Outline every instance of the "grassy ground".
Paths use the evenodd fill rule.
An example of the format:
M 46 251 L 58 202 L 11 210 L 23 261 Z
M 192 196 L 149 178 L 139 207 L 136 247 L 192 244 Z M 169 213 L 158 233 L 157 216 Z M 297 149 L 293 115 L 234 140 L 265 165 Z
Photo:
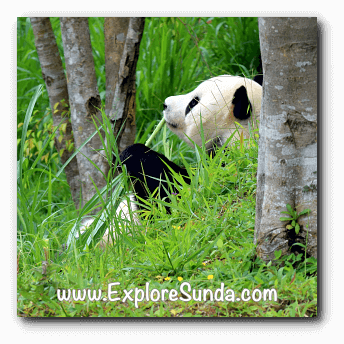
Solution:
M 104 212 L 105 223 L 97 222 L 99 228 L 93 239 L 85 246 L 87 235 L 61 254 L 61 247 L 67 240 L 78 218 L 87 212 L 87 206 L 79 211 L 75 210 L 58 155 L 53 145 L 51 112 L 35 49 L 33 33 L 28 19 L 21 17 L 18 21 L 18 222 L 17 252 L 18 316 L 100 317 L 227 317 L 313 317 L 317 315 L 317 289 L 316 260 L 299 256 L 276 257 L 276 261 L 266 264 L 256 256 L 253 242 L 255 211 L 255 196 L 258 149 L 255 132 L 249 140 L 234 143 L 226 153 L 209 158 L 202 149 L 195 151 L 166 130 L 162 130 L 153 141 L 152 147 L 188 168 L 192 177 L 191 185 L 182 187 L 172 201 L 172 216 L 166 214 L 161 201 L 149 211 L 155 216 L 142 220 L 141 226 L 133 226 L 128 233 L 120 233 L 116 227 L 113 234 L 117 236 L 115 245 L 104 250 L 97 246 L 97 240 L 116 206 L 106 198 L 108 212 Z M 219 74 L 255 75 L 259 54 L 257 18 L 147 18 L 137 70 L 137 142 L 144 142 L 161 116 L 163 100 L 167 97 L 189 91 L 201 81 Z M 245 301 L 211 300 L 210 294 L 198 301 L 160 301 L 144 300 L 136 304 L 128 298 L 122 302 L 126 290 L 145 289 L 148 282 L 150 291 L 157 289 L 153 297 L 165 289 L 176 289 L 179 296 L 183 296 L 179 289 L 183 282 L 189 282 L 191 289 L 218 289 L 223 282 L 224 289 L 233 289 L 237 298 L 244 289 L 251 291 L 275 288 L 278 300 Z M 103 18 L 90 18 L 90 29 L 99 89 L 103 102 L 105 97 Z M 102 298 L 106 296 L 108 283 L 121 283 L 115 288 L 121 301 L 58 301 L 57 289 L 101 290 Z M 58 20 L 54 18 L 52 22 L 61 52 L 62 46 Z M 120 180 L 124 181 L 120 175 L 117 190 L 122 195 Z M 95 195 L 94 204 L 99 200 L 99 195 Z

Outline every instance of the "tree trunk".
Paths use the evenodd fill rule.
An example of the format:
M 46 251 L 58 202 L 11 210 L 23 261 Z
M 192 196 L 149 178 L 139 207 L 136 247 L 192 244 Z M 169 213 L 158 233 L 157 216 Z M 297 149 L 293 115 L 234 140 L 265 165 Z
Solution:
M 260 118 L 260 133 L 258 167 L 255 242 L 257 246 L 257 253 L 264 261 L 275 260 L 274 252 L 282 249 L 282 255 L 292 252 L 298 253 L 303 252 L 303 248 L 295 243 L 306 245 L 306 253 L 317 258 L 317 22 L 316 18 L 259 18 L 259 32 L 264 75 L 262 108 Z M 309 215 L 301 215 L 297 221 L 300 227 L 299 233 L 293 229 L 285 227 L 291 222 L 280 221 L 280 217 L 291 217 L 280 212 L 287 211 L 286 204 L 290 204 L 292 208 L 299 213 L 303 210 L 310 209 Z
M 71 109 L 71 117 L 76 149 L 96 130 L 92 120 L 93 118 L 97 124 L 102 123 L 101 117 L 101 113 L 97 108 L 101 109 L 101 101 L 98 90 L 91 45 L 88 22 L 88 18 L 78 18 L 69 17 L 60 19 L 61 25 L 61 29 L 67 73 L 67 80 Z M 83 203 L 87 202 L 95 194 L 95 190 L 92 181 L 97 185 L 98 189 L 106 185 L 106 182 L 101 173 L 89 162 L 88 158 L 106 175 L 109 167 L 106 160 L 99 152 L 103 147 L 98 134 L 96 134 L 82 149 L 77 156 L 77 160 L 81 178 Z
M 107 109 L 109 118 L 114 122 L 113 130 L 118 144 L 119 152 L 122 152 L 126 147 L 134 142 L 136 129 L 135 122 L 135 116 L 136 106 L 135 97 L 136 93 L 135 82 L 136 67 L 139 54 L 139 49 L 144 27 L 145 18 L 137 17 L 133 17 L 128 20 L 128 18 L 106 18 L 105 25 L 105 41 L 107 51 L 113 51 L 109 55 L 106 53 L 107 58 L 106 71 L 107 77 L 114 72 L 115 74 L 111 78 L 107 84 L 107 92 L 109 87 L 111 91 L 107 98 Z M 126 37 L 124 46 L 123 47 L 124 37 Z M 129 22 L 128 28 L 126 29 L 127 22 Z M 113 41 L 111 42 L 111 35 Z
M 31 23 L 35 38 L 35 43 L 42 71 L 44 81 L 45 81 L 53 117 L 54 126 L 59 126 L 65 129 L 62 136 L 60 130 L 56 130 L 55 145 L 60 155 L 63 165 L 70 157 L 74 151 L 73 146 L 74 140 L 73 136 L 69 110 L 69 99 L 66 79 L 51 23 L 49 18 L 37 17 L 31 19 Z M 66 177 L 71 190 L 72 198 L 77 209 L 79 205 L 80 185 L 80 179 L 78 167 L 76 159 L 72 159 L 65 169 Z
M 105 59 L 106 81 L 106 100 L 105 111 L 108 117 L 110 114 L 114 97 L 115 90 L 119 76 L 118 74 L 121 60 L 123 53 L 128 30 L 130 19 L 129 17 L 109 17 L 105 19 L 104 27 L 105 43 Z M 124 131 L 118 146 L 119 152 L 121 152 L 128 146 L 134 143 L 136 133 L 135 112 L 134 110 L 133 112 L 129 113 L 125 125 Z M 133 84 L 134 89 L 131 95 L 134 99 L 133 100 L 135 103 L 135 83 Z
M 105 110 L 108 117 L 111 110 L 115 89 L 118 79 L 118 75 L 120 63 L 122 57 L 128 29 L 129 25 L 130 17 L 106 17 L 104 23 L 105 51 L 105 60 L 106 82 L 106 101 Z

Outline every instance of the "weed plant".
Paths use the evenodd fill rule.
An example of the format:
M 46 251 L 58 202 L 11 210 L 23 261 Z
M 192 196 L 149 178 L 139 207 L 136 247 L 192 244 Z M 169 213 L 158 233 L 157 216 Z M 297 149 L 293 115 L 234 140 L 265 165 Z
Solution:
M 154 138 L 151 147 L 187 168 L 192 183 L 188 186 L 177 176 L 178 193 L 171 195 L 171 203 L 151 197 L 142 212 L 140 225 L 125 226 L 124 220 L 113 221 L 118 202 L 129 189 L 125 171 L 114 179 L 114 168 L 107 177 L 107 186 L 96 194 L 83 208 L 75 210 L 60 160 L 53 143 L 54 135 L 51 112 L 34 44 L 34 38 L 29 19 L 18 18 L 18 104 L 17 263 L 17 296 L 18 316 L 99 317 L 199 317 L 205 316 L 254 317 L 311 317 L 317 315 L 317 288 L 316 259 L 291 254 L 266 264 L 257 258 L 253 241 L 255 212 L 256 174 L 258 153 L 257 132 L 250 132 L 250 139 L 236 141 L 231 138 L 227 149 L 209 157 L 203 147 L 189 147 L 165 128 Z M 140 56 L 137 68 L 137 131 L 136 142 L 144 143 L 161 117 L 163 100 L 169 96 L 185 93 L 195 88 L 198 83 L 212 76 L 227 74 L 253 76 L 259 63 L 259 48 L 257 18 L 147 18 L 140 48 Z M 187 280 L 193 289 L 218 289 L 222 284 L 238 293 L 245 289 L 276 288 L 278 301 L 223 302 L 219 301 L 141 301 L 136 309 L 133 301 L 58 301 L 57 290 L 101 290 L 104 297 L 109 283 L 120 282 L 118 297 L 124 297 L 122 289 L 145 288 L 146 283 L 150 283 L 150 290 L 176 289 Z M 104 107 L 105 83 L 103 18 L 89 18 L 90 30 L 99 90 Z M 79 240 L 74 240 L 82 219 L 100 205 L 103 209 Z M 110 226 L 115 243 L 103 250 L 97 244 L 104 231 Z M 51 18 L 62 58 L 63 54 L 58 18 Z M 106 138 L 112 144 L 106 154 L 111 160 L 111 146 L 115 151 L 115 138 L 110 136 Z M 110 125 L 103 115 L 103 123 L 96 123 L 97 127 Z M 166 213 L 166 204 L 171 208 L 171 214 Z M 64 244 L 68 244 L 68 250 L 62 250 Z

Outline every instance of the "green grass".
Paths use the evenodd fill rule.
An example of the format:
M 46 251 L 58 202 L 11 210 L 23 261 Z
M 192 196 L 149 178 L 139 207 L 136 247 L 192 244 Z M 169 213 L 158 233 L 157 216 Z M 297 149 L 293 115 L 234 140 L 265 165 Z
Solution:
M 209 158 L 201 148 L 195 150 L 188 146 L 165 128 L 154 138 L 151 147 L 187 167 L 192 179 L 191 184 L 181 187 L 178 194 L 172 196 L 172 216 L 166 214 L 163 201 L 155 201 L 153 207 L 148 206 L 147 213 L 155 216 L 142 219 L 142 225 L 132 226 L 129 233 L 120 232 L 118 226 L 114 226 L 115 244 L 104 251 L 95 244 L 111 220 L 121 195 L 128 187 L 122 174 L 114 181 L 110 173 L 106 189 L 98 191 L 94 198 L 78 211 L 74 207 L 63 170 L 53 143 L 52 119 L 48 99 L 40 69 L 29 19 L 18 18 L 18 219 L 17 254 L 18 316 L 29 317 L 38 316 L 165 317 L 217 316 L 244 317 L 313 317 L 317 315 L 317 290 L 316 259 L 292 255 L 277 258 L 273 263 L 264 263 L 256 255 L 253 242 L 258 148 L 254 132 L 244 144 L 234 141 L 226 153 Z M 151 18 L 146 20 L 137 70 L 137 142 L 145 142 L 161 117 L 162 103 L 166 97 L 190 91 L 200 82 L 212 76 L 226 73 L 250 76 L 254 75 L 258 62 L 259 48 L 257 18 Z M 105 297 L 108 283 L 121 282 L 119 290 L 145 287 L 146 283 L 150 283 L 150 290 L 178 289 L 185 280 L 193 289 L 208 288 L 215 290 L 223 284 L 238 294 L 243 290 L 275 288 L 278 294 L 278 301 L 241 302 L 201 301 L 169 301 L 163 302 L 141 301 L 136 309 L 134 302 L 88 301 L 58 301 L 57 289 L 101 289 Z M 99 90 L 103 101 L 105 97 L 103 18 L 89 18 L 91 37 Z M 79 220 L 100 204 L 104 207 L 94 224 L 78 242 L 71 241 L 70 249 L 61 253 L 61 245 L 66 243 Z M 60 51 L 62 47 L 58 19 L 53 17 L 52 22 Z M 43 274 L 42 261 L 48 261 L 47 270 Z M 107 191 L 114 185 L 112 196 Z

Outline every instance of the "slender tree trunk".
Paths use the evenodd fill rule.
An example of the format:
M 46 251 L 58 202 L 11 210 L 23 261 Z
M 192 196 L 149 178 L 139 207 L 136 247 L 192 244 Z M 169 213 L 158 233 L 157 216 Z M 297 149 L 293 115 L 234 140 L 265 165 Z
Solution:
M 106 82 L 106 102 L 105 109 L 107 116 L 110 113 L 114 96 L 115 89 L 118 79 L 118 75 L 120 63 L 122 57 L 128 30 L 130 19 L 129 17 L 106 17 L 104 23 L 105 51 L 105 60 Z
M 121 59 L 123 55 L 124 48 L 128 30 L 130 19 L 129 17 L 109 17 L 105 19 L 104 27 L 105 43 L 105 59 L 106 81 L 106 100 L 105 111 L 108 117 L 110 114 L 114 97 L 115 89 L 118 81 L 119 75 L 118 76 Z M 118 146 L 119 152 L 121 152 L 128 146 L 134 143 L 136 132 L 135 111 L 131 111 L 128 115 L 125 125 L 124 131 Z M 135 83 L 133 84 L 134 89 L 131 95 L 135 103 Z
M 73 146 L 74 140 L 72 132 L 72 127 L 70 119 L 68 89 L 63 67 L 51 23 L 49 18 L 37 17 L 30 19 L 35 37 L 35 43 L 42 71 L 44 81 L 48 92 L 51 110 L 52 110 L 54 126 L 62 125 L 65 130 L 61 136 L 60 130 L 56 130 L 55 145 L 60 155 L 63 165 L 70 157 L 74 151 Z M 80 185 L 81 187 L 78 167 L 76 159 L 72 159 L 65 169 L 66 177 L 71 190 L 71 195 L 77 209 L 79 205 Z
M 303 251 L 302 247 L 292 244 L 299 243 L 307 246 L 307 253 L 312 256 L 317 257 L 317 22 L 316 18 L 259 18 L 259 32 L 264 75 L 262 108 L 260 118 L 260 134 L 258 168 L 255 238 L 258 254 L 264 261 L 274 260 L 274 251 L 282 249 L 282 254 L 297 253 Z M 300 227 L 299 234 L 294 230 L 285 228 L 290 222 L 280 221 L 280 217 L 289 217 L 280 211 L 287 211 L 286 204 L 290 204 L 299 214 L 302 210 L 311 209 L 310 215 L 301 215 L 297 221 Z
M 101 118 L 101 112 L 97 109 L 101 107 L 101 101 L 98 90 L 91 45 L 88 22 L 88 18 L 75 18 L 69 17 L 60 19 L 61 25 L 61 29 L 66 65 L 69 96 L 70 98 L 72 124 L 76 149 L 96 130 L 92 118 L 97 124 L 102 123 Z M 106 174 L 109 168 L 106 160 L 99 152 L 103 148 L 98 133 L 83 148 L 77 156 L 78 165 L 81 176 L 83 203 L 87 202 L 95 194 L 95 190 L 92 181 L 97 185 L 98 189 L 106 185 L 106 182 L 101 173 L 92 164 L 89 159 L 102 171 Z
M 112 43 L 117 51 L 109 56 L 107 56 L 107 63 L 106 68 L 110 68 L 106 72 L 108 76 L 112 71 L 116 74 L 106 87 L 112 88 L 109 95 L 107 109 L 109 118 L 114 122 L 114 134 L 117 139 L 119 151 L 123 151 L 126 147 L 134 142 L 136 128 L 135 125 L 135 116 L 136 106 L 135 97 L 136 93 L 135 80 L 136 67 L 139 54 L 139 49 L 144 27 L 145 18 L 137 17 L 132 17 L 129 20 L 126 36 L 124 36 L 126 31 L 125 26 L 127 22 L 128 18 L 107 18 L 105 24 L 105 34 L 106 46 L 110 40 L 111 34 L 117 41 Z M 122 47 L 124 37 L 126 37 L 124 46 Z M 112 49 L 111 44 L 106 49 Z

